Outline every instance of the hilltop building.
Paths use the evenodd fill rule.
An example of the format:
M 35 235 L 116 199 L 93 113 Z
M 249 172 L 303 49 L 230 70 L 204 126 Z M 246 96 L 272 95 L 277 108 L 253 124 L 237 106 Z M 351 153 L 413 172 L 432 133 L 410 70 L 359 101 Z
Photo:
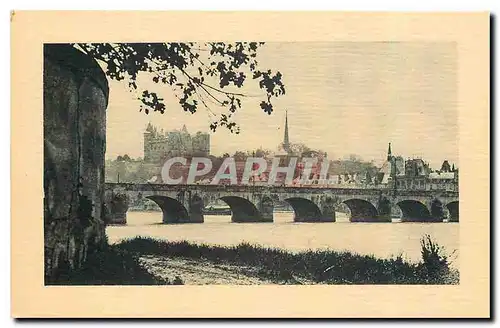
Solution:
M 159 162 L 164 159 L 167 158 L 179 156 L 208 156 L 210 153 L 210 135 L 207 133 L 198 132 L 192 135 L 188 132 L 185 124 L 181 130 L 167 131 L 169 132 L 164 133 L 162 128 L 160 131 L 154 126 L 149 123 L 144 134 L 144 160 L 147 162 Z

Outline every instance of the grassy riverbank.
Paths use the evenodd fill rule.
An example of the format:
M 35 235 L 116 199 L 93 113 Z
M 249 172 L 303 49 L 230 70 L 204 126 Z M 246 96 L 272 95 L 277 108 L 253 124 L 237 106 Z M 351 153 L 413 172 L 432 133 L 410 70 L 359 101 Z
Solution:
M 77 271 L 60 275 L 56 281 L 48 284 L 75 285 L 170 285 L 191 284 L 369 284 L 458 284 L 459 278 L 458 271 L 451 269 L 448 259 L 441 248 L 427 236 L 421 239 L 421 250 L 422 258 L 419 263 L 412 263 L 404 260 L 401 256 L 390 259 L 380 259 L 372 256 L 326 250 L 313 250 L 296 253 L 244 243 L 236 246 L 228 247 L 190 243 L 186 241 L 174 242 L 138 237 L 120 242 L 114 245 L 106 245 L 100 250 L 90 255 L 83 267 Z
M 410 263 L 398 257 L 391 259 L 379 259 L 372 256 L 354 254 L 349 252 L 340 252 L 325 250 L 319 250 L 293 253 L 280 249 L 263 247 L 244 243 L 233 247 L 194 244 L 185 241 L 177 242 L 171 242 L 139 237 L 123 241 L 113 247 L 139 258 L 144 256 L 162 261 L 164 266 L 168 266 L 169 261 L 184 260 L 198 261 L 200 265 L 225 266 L 231 270 L 238 270 L 239 274 L 273 283 L 284 284 L 318 283 L 325 284 L 458 284 L 458 271 L 450 269 L 448 260 L 442 249 L 426 235 L 422 240 L 422 259 L 420 263 Z

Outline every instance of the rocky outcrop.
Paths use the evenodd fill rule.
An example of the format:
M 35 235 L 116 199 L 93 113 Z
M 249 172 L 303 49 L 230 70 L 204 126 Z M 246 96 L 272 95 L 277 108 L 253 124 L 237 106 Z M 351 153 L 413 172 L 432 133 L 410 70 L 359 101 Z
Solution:
M 106 111 L 109 90 L 105 75 L 95 60 L 67 44 L 45 44 L 44 49 L 44 78 L 43 82 L 44 98 L 44 223 L 45 245 L 45 275 L 47 284 L 57 280 L 59 274 L 77 268 L 84 262 L 89 251 L 96 249 L 105 240 L 104 221 L 105 214 L 104 197 L 104 161 L 106 134 Z

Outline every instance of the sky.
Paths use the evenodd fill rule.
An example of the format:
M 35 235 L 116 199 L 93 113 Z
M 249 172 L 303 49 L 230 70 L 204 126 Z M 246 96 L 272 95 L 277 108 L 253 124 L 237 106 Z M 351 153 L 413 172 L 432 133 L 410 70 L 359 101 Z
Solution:
M 290 42 L 286 43 L 266 43 L 260 50 L 257 59 L 261 68 L 277 70 L 282 72 L 287 94 L 273 101 L 275 111 L 269 116 L 258 105 L 265 95 L 251 79 L 238 91 L 252 96 L 244 99 L 242 107 L 234 117 L 241 130 L 237 136 L 220 127 L 215 133 L 210 132 L 208 113 L 201 107 L 196 114 L 185 113 L 177 103 L 168 86 L 162 86 L 156 91 L 165 97 L 167 108 L 165 114 L 153 113 L 147 115 L 139 110 L 140 103 L 128 90 L 125 82 L 110 81 L 110 92 L 107 119 L 107 159 L 126 154 L 134 158 L 143 156 L 143 132 L 149 122 L 165 130 L 181 129 L 184 123 L 191 134 L 198 131 L 211 133 L 211 154 L 233 153 L 237 150 L 251 150 L 261 147 L 276 150 L 278 145 L 283 139 L 285 111 L 288 111 L 290 143 L 304 143 L 312 148 L 326 151 L 330 159 L 344 158 L 354 153 L 365 160 L 381 164 L 386 158 L 388 143 L 392 144 L 393 154 L 408 158 L 419 157 L 429 162 L 432 168 L 439 168 L 444 159 L 458 165 L 457 52 L 455 42 L 430 43 L 426 42 Z M 148 88 L 149 82 L 143 77 L 137 82 Z M 224 112 L 213 105 L 214 112 Z

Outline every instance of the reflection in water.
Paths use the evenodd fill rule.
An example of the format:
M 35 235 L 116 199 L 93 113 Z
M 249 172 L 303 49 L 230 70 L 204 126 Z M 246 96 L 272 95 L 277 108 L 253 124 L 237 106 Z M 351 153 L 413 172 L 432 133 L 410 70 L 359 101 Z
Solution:
M 390 257 L 402 253 L 406 259 L 413 261 L 420 261 L 420 238 L 425 234 L 430 234 L 437 243 L 444 246 L 448 254 L 454 253 L 450 260 L 458 267 L 459 235 L 459 223 L 404 223 L 393 221 L 393 223 L 351 223 L 346 215 L 342 213 L 336 213 L 337 223 L 293 223 L 293 212 L 274 213 L 274 223 L 231 223 L 231 217 L 227 215 L 213 216 L 205 215 L 205 222 L 201 224 L 173 224 L 165 225 L 161 224 L 162 212 L 136 212 L 128 211 L 127 216 L 127 226 L 111 226 L 106 229 L 110 242 L 114 243 L 122 239 L 138 236 L 146 236 L 168 240 L 187 240 L 193 242 L 226 245 L 238 244 L 244 241 L 265 246 L 284 248 L 293 251 L 316 249 L 346 250 L 362 254 L 372 254 L 378 257 Z

